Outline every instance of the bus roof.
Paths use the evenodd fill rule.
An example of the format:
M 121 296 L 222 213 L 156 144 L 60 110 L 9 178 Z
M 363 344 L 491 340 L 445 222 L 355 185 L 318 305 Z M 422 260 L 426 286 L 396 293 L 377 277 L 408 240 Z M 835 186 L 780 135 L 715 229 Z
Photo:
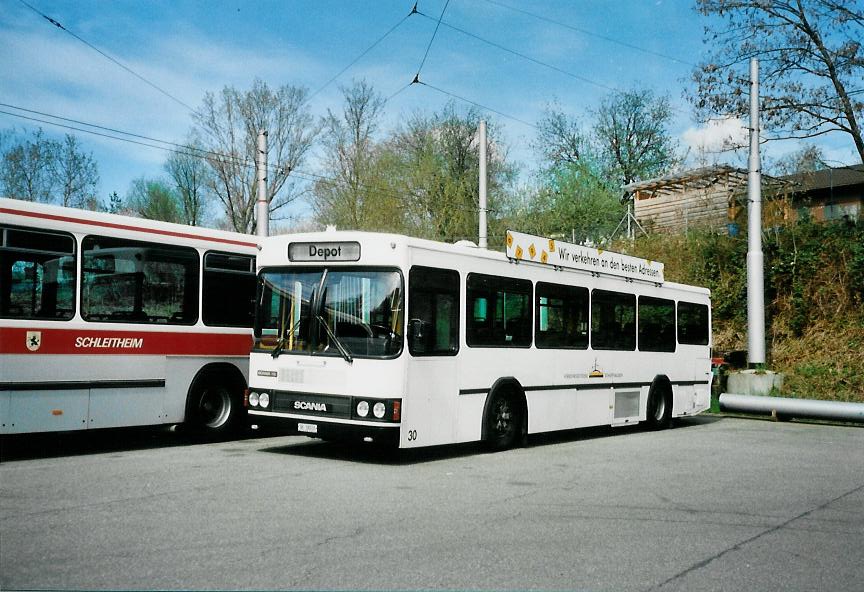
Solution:
M 258 237 L 239 233 L 113 214 L 6 198 L 0 198 L 0 214 L 3 214 L 3 221 L 12 224 L 20 224 L 29 226 L 40 225 L 46 228 L 76 232 L 92 232 L 97 229 L 112 233 L 127 232 L 151 235 L 155 241 L 160 237 L 219 244 L 232 247 L 257 248 L 259 241 Z
M 396 234 L 359 231 L 328 230 L 315 232 L 278 235 L 262 239 L 258 261 L 259 267 L 280 266 L 290 263 L 320 264 L 324 263 L 342 265 L 372 260 L 377 265 L 389 260 L 396 264 L 402 253 L 412 248 L 449 254 L 466 256 L 484 260 L 548 268 L 553 265 L 508 256 L 505 252 L 480 248 L 467 241 L 453 244 Z M 710 295 L 710 291 L 706 288 L 666 281 L 659 282 L 637 279 L 636 280 L 670 288 Z M 574 269 L 561 266 L 553 266 L 557 269 L 591 276 L 593 272 L 583 269 Z M 601 276 L 629 281 L 626 277 L 599 272 Z M 358 251 L 352 251 L 344 247 L 351 243 L 359 245 Z M 344 248 L 340 253 L 327 253 L 325 249 L 338 249 L 340 245 Z M 294 252 L 289 255 L 289 248 Z M 315 253 L 310 252 L 314 246 Z

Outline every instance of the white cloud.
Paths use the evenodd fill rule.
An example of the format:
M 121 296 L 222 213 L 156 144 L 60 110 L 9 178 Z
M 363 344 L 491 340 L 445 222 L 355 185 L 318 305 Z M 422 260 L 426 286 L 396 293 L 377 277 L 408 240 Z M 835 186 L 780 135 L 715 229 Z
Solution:
M 748 145 L 749 131 L 740 118 L 732 117 L 717 120 L 709 120 L 703 127 L 691 127 L 683 132 L 681 138 L 685 145 L 693 152 L 699 154 L 727 151 Z

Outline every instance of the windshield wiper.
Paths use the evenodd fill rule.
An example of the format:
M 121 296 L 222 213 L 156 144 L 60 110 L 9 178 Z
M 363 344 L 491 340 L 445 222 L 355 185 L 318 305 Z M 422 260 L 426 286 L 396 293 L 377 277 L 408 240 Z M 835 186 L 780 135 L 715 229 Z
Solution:
M 281 354 L 285 347 L 288 341 L 288 338 L 283 336 L 278 339 L 276 344 L 271 354 L 272 358 L 277 358 Z
M 323 326 L 329 337 L 336 346 L 343 358 L 349 363 L 353 363 L 353 358 L 349 352 L 341 342 L 330 327 L 324 318 L 320 314 L 315 317 Z

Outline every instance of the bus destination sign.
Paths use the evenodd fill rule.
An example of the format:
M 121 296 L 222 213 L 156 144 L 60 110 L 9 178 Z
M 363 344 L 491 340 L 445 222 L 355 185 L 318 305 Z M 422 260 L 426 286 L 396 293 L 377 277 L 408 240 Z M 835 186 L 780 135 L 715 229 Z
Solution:
M 662 263 L 612 252 L 508 230 L 506 236 L 506 254 L 510 259 L 530 261 L 561 267 L 659 283 L 664 281 L 664 264 Z
M 288 245 L 288 256 L 291 262 L 347 262 L 360 261 L 360 244 L 356 242 L 293 242 Z

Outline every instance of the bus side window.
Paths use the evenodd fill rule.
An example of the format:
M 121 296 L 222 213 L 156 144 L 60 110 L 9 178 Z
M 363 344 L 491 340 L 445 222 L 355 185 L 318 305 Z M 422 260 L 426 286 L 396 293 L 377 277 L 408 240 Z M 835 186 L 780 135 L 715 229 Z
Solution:
M 491 347 L 530 347 L 532 339 L 532 282 L 527 280 L 473 273 L 468 275 L 466 286 L 467 296 L 467 344 L 472 347 L 484 346 Z
M 409 275 L 409 307 L 408 340 L 410 353 L 415 356 L 446 355 L 455 355 L 459 348 L 459 309 L 460 280 L 458 271 L 418 266 L 412 266 Z
M 535 341 L 538 348 L 586 349 L 588 345 L 588 304 L 589 300 L 587 288 L 538 282 L 535 295 L 536 317 L 535 322 L 536 330 Z
M 592 312 L 591 343 L 593 349 L 631 351 L 636 350 L 636 295 L 596 289 L 592 291 Z
M 708 306 L 704 305 L 686 302 L 678 302 L 678 342 L 682 344 L 701 345 L 707 345 L 709 341 L 709 315 Z
M 0 229 L 0 315 L 4 318 L 68 320 L 74 316 L 76 280 L 75 257 L 75 241 L 72 235 L 44 231 L 35 231 L 3 226 Z
M 256 289 L 255 260 L 254 256 L 215 252 L 207 252 L 204 257 L 204 265 L 202 299 L 203 304 L 202 317 L 204 324 L 211 326 L 252 327 L 254 316 L 254 297 Z
M 640 351 L 661 352 L 674 352 L 676 348 L 675 331 L 675 305 L 673 300 L 662 299 L 644 296 L 640 296 L 638 300 L 638 338 Z
M 105 322 L 193 325 L 198 320 L 199 253 L 193 248 L 98 236 L 86 236 L 82 243 L 82 293 L 81 313 L 85 321 Z

